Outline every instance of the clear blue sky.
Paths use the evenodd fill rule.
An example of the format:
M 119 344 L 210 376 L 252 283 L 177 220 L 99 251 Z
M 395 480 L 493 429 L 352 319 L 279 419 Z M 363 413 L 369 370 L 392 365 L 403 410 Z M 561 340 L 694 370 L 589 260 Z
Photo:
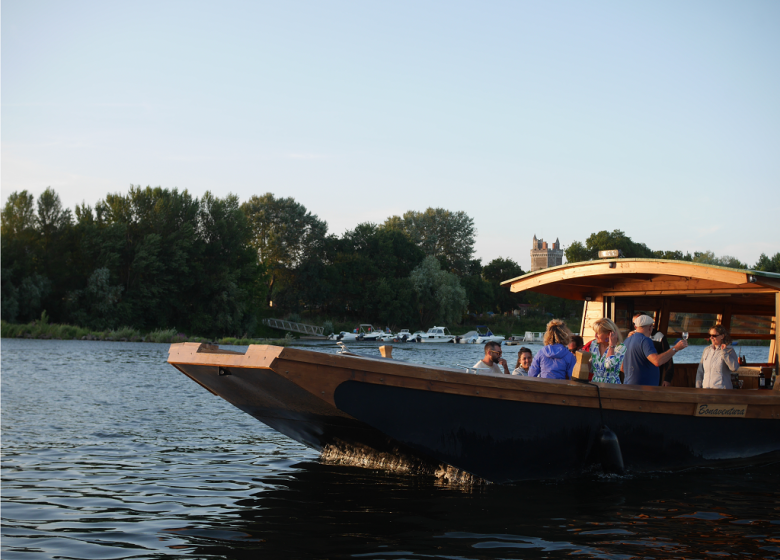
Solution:
M 243 200 L 267 192 L 296 198 L 339 235 L 358 224 L 432 206 L 465 211 L 474 218 L 478 232 L 476 249 L 484 264 L 498 255 L 514 259 L 528 270 L 532 235 L 569 244 L 596 231 L 619 229 L 654 249 L 709 250 L 754 264 L 760 254 L 780 252 L 780 1 L 592 2 L 231 2 L 159 1 L 107 2 L 4 0 L 2 4 L 2 198 L 24 188 L 36 195 L 51 185 L 69 208 L 83 201 L 91 205 L 110 192 L 126 192 L 130 183 L 237 195 Z

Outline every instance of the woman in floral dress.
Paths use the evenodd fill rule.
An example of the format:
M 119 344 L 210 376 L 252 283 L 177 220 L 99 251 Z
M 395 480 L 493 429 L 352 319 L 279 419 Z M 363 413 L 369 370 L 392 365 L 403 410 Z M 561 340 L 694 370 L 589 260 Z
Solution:
M 593 374 L 592 382 L 621 384 L 620 371 L 626 350 L 622 342 L 622 337 L 617 327 L 613 321 L 607 318 L 602 318 L 592 324 L 597 338 L 583 349 L 591 353 L 591 370 Z

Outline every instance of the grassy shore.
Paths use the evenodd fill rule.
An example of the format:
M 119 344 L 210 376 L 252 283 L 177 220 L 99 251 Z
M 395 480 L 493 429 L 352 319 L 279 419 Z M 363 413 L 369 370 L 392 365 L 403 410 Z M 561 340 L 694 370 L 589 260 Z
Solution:
M 295 339 L 289 334 L 283 338 L 247 338 L 225 337 L 214 339 L 190 335 L 179 332 L 175 329 L 157 330 L 145 333 L 130 327 L 123 327 L 113 330 L 97 331 L 73 325 L 55 324 L 48 323 L 43 316 L 42 320 L 26 324 L 14 324 L 4 321 L 0 322 L 1 338 L 18 338 L 41 339 L 117 341 L 138 342 L 172 343 L 183 342 L 212 342 L 223 345 L 273 344 L 279 346 L 285 346 L 291 344 Z

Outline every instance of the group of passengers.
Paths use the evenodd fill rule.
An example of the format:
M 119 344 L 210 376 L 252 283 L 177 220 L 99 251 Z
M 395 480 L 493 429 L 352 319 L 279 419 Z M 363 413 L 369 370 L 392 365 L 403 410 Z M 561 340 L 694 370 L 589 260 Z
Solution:
M 529 348 L 523 347 L 518 351 L 517 363 L 511 375 L 560 379 L 570 379 L 576 362 L 575 352 L 584 351 L 591 353 L 592 382 L 658 386 L 663 372 L 663 386 L 670 386 L 673 374 L 672 363 L 673 356 L 688 346 L 687 340 L 681 340 L 670 347 L 664 336 L 653 329 L 654 321 L 648 314 L 638 313 L 633 316 L 634 329 L 624 341 L 616 324 L 608 318 L 597 319 L 593 324 L 595 339 L 586 344 L 578 335 L 573 335 L 562 320 L 549 321 L 543 340 L 544 346 L 535 356 Z M 732 346 L 730 337 L 722 325 L 716 325 L 708 331 L 712 344 L 704 350 L 697 372 L 696 388 L 732 388 L 731 373 L 739 368 L 738 358 Z M 489 341 L 485 346 L 485 356 L 473 367 L 481 373 L 511 374 L 499 343 Z

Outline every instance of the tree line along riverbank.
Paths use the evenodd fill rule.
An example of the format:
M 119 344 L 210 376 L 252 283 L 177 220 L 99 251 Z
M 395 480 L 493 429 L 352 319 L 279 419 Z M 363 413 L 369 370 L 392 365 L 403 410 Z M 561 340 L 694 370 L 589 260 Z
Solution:
M 328 225 L 295 200 L 266 193 L 242 202 L 234 195 L 217 196 L 207 191 L 200 199 L 184 190 L 131 186 L 127 193 L 111 193 L 91 206 L 83 203 L 72 209 L 64 208 L 56 191 L 47 188 L 37 199 L 26 191 L 10 193 L 1 214 L 2 318 L 9 323 L 31 324 L 45 311 L 54 325 L 76 325 L 91 332 L 116 332 L 126 327 L 145 334 L 172 330 L 211 337 L 255 338 L 273 336 L 262 324 L 263 317 L 298 318 L 318 326 L 329 320 L 335 329 L 352 330 L 359 322 L 415 330 L 443 324 L 456 331 L 493 320 L 509 321 L 521 306 L 528 325 L 498 326 L 499 333 L 541 329 L 552 316 L 566 319 L 574 331 L 578 330 L 581 303 L 535 293 L 513 294 L 499 283 L 525 273 L 513 259 L 499 257 L 486 264 L 474 256 L 476 230 L 473 219 L 464 212 L 435 208 L 390 216 L 382 224 L 362 223 L 338 236 L 328 232 Z M 626 257 L 674 258 L 745 267 L 733 257 L 718 257 L 710 252 L 655 251 L 617 231 L 592 233 L 583 243 L 574 241 L 566 251 L 568 262 L 591 259 L 601 249 L 621 249 Z M 780 271 L 780 252 L 772 258 L 762 255 L 754 269 Z

